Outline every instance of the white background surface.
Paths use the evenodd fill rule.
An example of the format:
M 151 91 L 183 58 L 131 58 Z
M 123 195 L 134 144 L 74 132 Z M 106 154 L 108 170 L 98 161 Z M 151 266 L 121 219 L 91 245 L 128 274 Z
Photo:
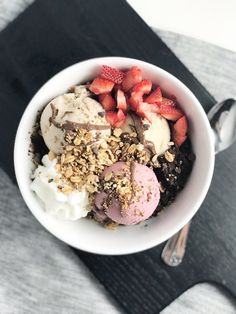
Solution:
M 231 50 L 236 51 L 236 0 L 127 0 L 131 5 L 144 20 L 152 27 L 160 29 L 172 31 L 203 40 Z

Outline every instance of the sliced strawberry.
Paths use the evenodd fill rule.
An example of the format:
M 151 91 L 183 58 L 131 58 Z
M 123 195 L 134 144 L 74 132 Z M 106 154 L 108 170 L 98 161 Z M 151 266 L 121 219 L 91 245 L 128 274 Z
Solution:
M 183 116 L 174 124 L 172 133 L 173 139 L 176 145 L 180 147 L 183 144 L 187 137 L 186 135 L 188 126 L 187 124 L 187 120 L 185 116 Z
M 110 111 L 106 112 L 106 118 L 109 123 L 114 127 L 119 127 L 123 125 L 125 123 L 126 117 L 122 110 L 120 109 L 119 108 L 118 112 L 114 111 Z
M 174 143 L 179 147 L 184 143 L 187 138 L 187 136 L 175 136 L 174 139 Z
M 113 88 L 114 87 L 114 83 L 108 80 L 98 77 L 94 79 L 89 88 L 93 93 L 97 95 L 110 92 Z
M 168 120 L 175 121 L 182 117 L 183 115 L 182 111 L 179 109 L 168 105 L 164 105 L 162 104 L 157 106 L 157 112 L 161 115 Z
M 131 89 L 134 85 L 142 81 L 142 77 L 141 70 L 136 66 L 132 66 L 125 74 L 125 76 L 122 82 L 122 89 L 126 92 Z
M 143 102 L 143 96 L 144 94 L 148 94 L 151 90 L 152 86 L 152 82 L 149 80 L 142 80 L 142 81 L 135 85 L 132 90 L 131 96 L 129 100 L 129 101 L 131 105 L 134 109 L 137 109 L 138 105 Z
M 109 111 L 107 112 L 106 113 L 106 120 L 113 126 L 117 121 L 117 112 L 115 111 Z
M 99 101 L 102 105 L 105 110 L 106 111 L 115 110 L 116 108 L 116 103 L 112 96 L 111 97 L 110 93 L 103 93 L 105 94 L 100 94 L 99 97 Z
M 163 97 L 162 98 L 162 104 L 168 106 L 166 105 L 171 106 L 175 106 L 176 105 L 176 101 L 174 99 L 170 99 Z
M 152 82 L 149 80 L 142 80 L 142 81 L 136 84 L 133 88 L 132 93 L 138 93 L 142 95 L 150 93 L 152 86 Z
M 129 103 L 132 107 L 135 111 L 136 110 L 139 104 L 143 102 L 143 98 L 141 94 L 137 93 L 132 93 L 130 98 L 129 99 Z
M 156 90 L 153 91 L 145 100 L 145 102 L 152 104 L 154 103 L 158 103 L 162 101 L 162 93 L 160 87 L 157 87 Z
M 177 100 L 177 99 L 175 95 L 171 94 L 170 96 L 169 94 L 169 99 L 173 100 L 176 104 Z
M 120 108 L 117 113 L 117 117 L 119 121 L 121 120 L 125 120 L 126 118 L 125 114 L 124 113 Z
M 176 133 L 181 136 L 185 136 L 186 135 L 188 126 L 186 117 L 184 116 L 179 119 L 178 120 L 174 125 L 173 128 Z
M 113 89 L 114 91 L 118 91 L 120 89 L 121 90 L 122 89 L 122 85 L 120 84 L 115 84 Z
M 100 73 L 101 78 L 106 79 L 112 81 L 112 82 L 117 84 L 121 84 L 125 75 L 123 72 L 115 68 L 105 65 L 102 66 L 101 75 Z
M 122 110 L 126 112 L 128 108 L 127 101 L 126 103 L 126 98 L 124 92 L 122 90 L 118 90 L 117 93 L 117 108 Z
M 137 108 L 136 113 L 143 118 L 146 118 L 151 124 L 152 122 L 152 105 L 147 103 L 142 102 L 142 103 L 139 104 Z

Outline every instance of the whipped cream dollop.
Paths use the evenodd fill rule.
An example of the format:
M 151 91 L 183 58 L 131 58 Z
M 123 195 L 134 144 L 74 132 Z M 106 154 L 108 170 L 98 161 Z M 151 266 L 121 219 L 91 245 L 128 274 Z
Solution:
M 88 197 L 88 193 L 85 191 L 73 191 L 68 194 L 63 193 L 58 190 L 58 186 L 61 182 L 57 183 L 53 180 L 58 176 L 60 179 L 60 174 L 57 172 L 56 167 L 57 159 L 50 160 L 48 155 L 44 155 L 42 159 L 42 164 L 37 167 L 33 175 L 33 180 L 31 184 L 31 189 L 35 192 L 37 196 L 44 204 L 45 210 L 49 213 L 58 218 L 68 220 L 76 220 L 86 216 L 91 209 Z

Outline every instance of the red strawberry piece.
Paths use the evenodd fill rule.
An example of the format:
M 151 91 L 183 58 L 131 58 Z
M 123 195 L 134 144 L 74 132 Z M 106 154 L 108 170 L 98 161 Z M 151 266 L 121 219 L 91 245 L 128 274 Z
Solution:
M 122 89 L 122 85 L 120 84 L 115 84 L 113 89 L 114 91 L 118 91 L 120 89 L 121 90 Z
M 153 113 L 152 108 L 153 106 L 150 104 L 142 102 L 142 103 L 139 104 L 137 108 L 136 113 L 143 118 L 147 119 L 151 124 L 152 122 L 152 111 Z
M 108 93 L 104 93 L 104 94 L 99 95 L 99 101 L 102 105 L 103 107 L 106 111 L 115 110 L 116 108 L 116 103 L 112 96 Z
M 123 120 L 117 121 L 114 125 L 115 128 L 119 128 L 125 123 L 125 119 Z
M 162 105 L 157 105 L 157 112 L 161 115 L 168 120 L 175 121 L 182 117 L 183 115 L 182 111 L 179 109 L 169 105 L 165 105 L 161 104 Z
M 106 113 L 106 119 L 113 127 L 114 125 L 117 121 L 117 112 L 115 111 L 109 111 L 107 112 Z
M 120 108 L 117 113 L 117 117 L 119 121 L 127 119 L 126 118 L 126 117 L 124 113 Z
M 129 100 L 129 101 L 131 105 L 134 109 L 137 109 L 138 105 L 143 102 L 143 96 L 144 94 L 148 94 L 151 90 L 152 86 L 152 82 L 149 80 L 142 80 L 142 81 L 135 85 L 132 90 L 131 96 Z
M 160 87 L 157 87 L 156 90 L 153 91 L 145 100 L 145 102 L 152 104 L 154 103 L 158 103 L 162 101 L 162 93 Z
M 103 65 L 102 68 L 100 76 L 101 78 L 106 79 L 112 81 L 112 82 L 117 84 L 121 84 L 125 75 L 123 72 L 115 68 L 105 65 Z
M 123 111 L 127 111 L 128 107 L 126 100 L 126 98 L 124 92 L 122 90 L 118 90 L 117 93 L 117 108 L 123 110 Z
M 152 86 L 152 82 L 149 80 L 142 80 L 142 81 L 136 84 L 133 88 L 132 93 L 138 93 L 142 95 L 150 93 Z
M 185 136 L 187 132 L 188 127 L 187 120 L 185 116 L 183 116 L 174 124 L 173 128 L 174 130 L 178 135 Z
M 114 111 L 110 111 L 106 112 L 106 118 L 109 123 L 114 127 L 119 127 L 123 125 L 125 123 L 126 117 L 122 110 L 120 109 L 119 108 L 118 112 Z
M 143 99 L 141 94 L 137 93 L 132 93 L 130 98 L 129 99 L 129 103 L 132 107 L 132 108 L 136 110 L 139 104 L 143 102 Z
M 163 97 L 162 98 L 162 104 L 168 106 L 166 105 L 171 106 L 175 106 L 176 105 L 176 101 L 174 99 L 170 99 Z
M 173 129 L 172 136 L 174 141 L 177 146 L 181 146 L 186 139 L 187 137 L 186 135 L 188 127 L 187 120 L 185 116 L 184 116 L 177 120 L 178 121 L 174 124 Z
M 97 95 L 110 92 L 113 88 L 114 87 L 114 83 L 108 80 L 98 77 L 94 79 L 89 88 L 93 93 Z
M 177 100 L 177 99 L 175 95 L 171 94 L 169 97 L 169 99 L 173 100 L 176 104 Z
M 173 138 L 174 139 L 174 143 L 179 147 L 184 143 L 187 138 L 187 136 L 178 136 L 178 135 Z
M 141 70 L 136 66 L 132 66 L 125 74 L 125 76 L 122 82 L 122 89 L 126 92 L 132 88 L 133 86 L 142 81 L 142 77 Z

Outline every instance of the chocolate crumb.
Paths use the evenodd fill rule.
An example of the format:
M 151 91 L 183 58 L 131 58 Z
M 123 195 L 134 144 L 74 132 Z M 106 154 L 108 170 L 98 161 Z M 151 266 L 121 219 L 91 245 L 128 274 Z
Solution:
M 160 197 L 160 201 L 157 208 L 152 216 L 155 216 L 163 209 L 171 204 L 175 199 L 179 191 L 183 189 L 189 177 L 190 173 L 192 169 L 193 163 L 195 156 L 192 151 L 192 147 L 189 139 L 179 148 L 174 146 L 169 150 L 171 154 L 175 155 L 175 159 L 171 162 L 166 161 L 165 155 L 158 156 L 158 161 L 161 167 L 153 169 L 154 170 L 162 188 Z
M 104 117 L 105 116 L 105 112 L 98 112 L 98 114 L 100 117 Z
M 143 124 L 143 128 L 144 130 L 148 130 L 150 127 L 150 125 L 148 124 Z

